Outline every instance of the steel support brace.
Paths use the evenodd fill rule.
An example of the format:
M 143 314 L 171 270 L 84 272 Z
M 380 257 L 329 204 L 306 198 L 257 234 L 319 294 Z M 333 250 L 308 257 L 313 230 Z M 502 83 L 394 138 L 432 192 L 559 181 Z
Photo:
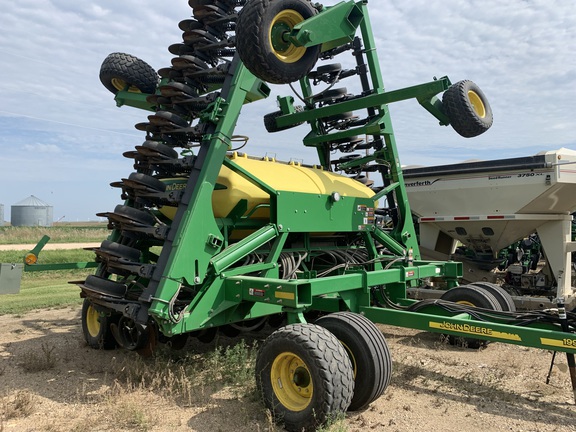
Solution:
M 275 238 L 278 234 L 276 225 L 270 224 L 249 235 L 249 236 L 225 249 L 213 258 L 210 262 L 214 274 L 218 274 L 244 257 L 253 252 Z
M 365 109 L 371 107 L 380 107 L 391 103 L 415 98 L 421 100 L 430 99 L 434 96 L 448 89 L 450 82 L 446 76 L 437 80 L 426 83 L 404 88 L 376 94 L 366 96 L 361 98 L 349 100 L 329 105 L 312 110 L 279 116 L 276 120 L 278 127 L 285 127 L 296 124 L 328 117 L 344 112 Z M 429 111 L 437 118 L 442 121 L 447 117 L 439 110 Z
M 327 7 L 318 14 L 294 26 L 289 38 L 293 45 L 309 47 L 322 44 L 322 49 L 325 50 L 341 45 L 352 40 L 358 27 L 364 19 L 365 15 L 359 7 L 352 1 L 348 1 L 339 3 L 331 7 Z

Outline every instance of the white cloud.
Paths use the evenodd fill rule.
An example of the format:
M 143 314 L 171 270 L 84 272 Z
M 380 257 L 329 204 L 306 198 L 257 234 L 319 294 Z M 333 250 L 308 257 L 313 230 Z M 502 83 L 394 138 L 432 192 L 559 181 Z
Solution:
M 56 145 L 52 144 L 35 143 L 33 144 L 25 144 L 23 148 L 24 150 L 28 152 L 43 153 L 50 153 L 54 154 L 61 153 L 61 149 Z
M 576 119 L 573 114 L 574 89 L 576 85 L 576 10 L 570 2 L 555 0 L 485 0 L 481 2 L 461 0 L 393 2 L 370 0 L 368 6 L 386 88 L 390 90 L 429 81 L 434 76 L 448 75 L 452 80 L 470 79 L 479 84 L 489 98 L 495 116 L 494 127 L 481 137 L 469 140 L 461 138 L 449 128 L 443 127 L 413 100 L 391 105 L 392 119 L 402 163 L 437 164 L 462 160 L 522 156 L 563 146 L 576 148 Z M 73 0 L 20 0 L 3 4 L 0 32 L 0 59 L 2 104 L 0 111 L 2 162 L 22 163 L 24 168 L 0 169 L 0 181 L 8 182 L 24 171 L 35 188 L 49 180 L 61 185 L 69 181 L 70 172 L 83 181 L 83 189 L 96 191 L 86 196 L 85 208 L 97 199 L 103 177 L 106 184 L 131 172 L 131 164 L 120 155 L 143 141 L 144 133 L 134 130 L 134 124 L 146 120 L 147 113 L 129 108 L 116 109 L 112 95 L 99 83 L 98 74 L 101 63 L 108 53 L 119 51 L 137 55 L 157 69 L 170 64 L 169 45 L 182 40 L 178 22 L 192 16 L 186 0 L 161 4 L 156 0 L 101 0 L 96 3 Z M 252 137 L 244 151 L 257 155 L 272 153 L 283 159 L 304 158 L 308 162 L 315 162 L 315 151 L 300 145 L 304 127 L 273 135 L 265 134 L 261 116 L 276 109 L 274 96 L 290 94 L 288 89 L 274 86 L 271 97 L 245 108 L 235 133 Z M 0 195 L 0 202 L 16 202 L 22 196 L 8 197 L 4 190 Z M 344 55 L 335 60 L 353 66 L 352 56 Z M 354 92 L 358 89 L 348 80 L 339 84 Z M 107 210 L 99 206 L 91 212 Z

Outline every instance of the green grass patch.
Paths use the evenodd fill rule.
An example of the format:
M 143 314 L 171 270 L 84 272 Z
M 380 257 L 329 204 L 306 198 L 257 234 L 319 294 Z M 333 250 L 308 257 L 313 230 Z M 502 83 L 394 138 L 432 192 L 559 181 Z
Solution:
M 20 294 L 8 294 L 0 296 L 0 315 L 11 314 L 20 314 L 31 310 L 76 304 L 81 304 L 81 300 L 79 295 L 80 291 L 76 285 L 68 284 L 68 278 L 57 277 L 51 280 L 45 279 L 27 280 L 27 275 L 23 275 Z M 80 277 L 77 271 L 73 279 L 77 280 L 85 278 L 86 276 Z
M 45 235 L 50 236 L 50 243 L 62 243 L 95 242 L 99 242 L 107 238 L 110 233 L 106 224 L 91 224 L 85 226 L 67 225 L 48 227 L 14 227 L 10 226 L 0 227 L 0 244 L 35 244 Z
M 93 251 L 89 251 L 82 249 L 71 249 L 67 250 L 41 251 L 38 257 L 38 264 L 68 263 L 71 262 L 87 262 L 95 260 L 95 254 Z M 0 263 L 23 263 L 24 257 L 28 251 L 18 250 L 16 251 L 0 251 Z
M 20 292 L 16 294 L 0 295 L 0 315 L 7 314 L 20 314 L 31 310 L 52 307 L 56 307 L 82 303 L 79 295 L 80 291 L 78 287 L 67 282 L 82 280 L 88 275 L 94 273 L 94 268 L 84 270 L 66 270 L 31 272 L 24 272 L 22 278 Z M 95 256 L 93 252 L 80 249 L 53 251 L 45 251 L 40 253 L 39 264 L 94 261 Z M 0 251 L 0 262 L 7 263 L 22 263 L 23 255 L 22 251 Z

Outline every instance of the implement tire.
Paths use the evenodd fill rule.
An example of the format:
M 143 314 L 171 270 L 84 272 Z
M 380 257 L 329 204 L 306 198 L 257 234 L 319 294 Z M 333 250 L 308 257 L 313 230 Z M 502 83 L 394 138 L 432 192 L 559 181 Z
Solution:
M 468 285 L 465 285 L 450 289 L 441 296 L 441 299 L 464 305 L 497 311 L 502 311 L 500 304 L 496 298 L 487 290 L 479 286 Z M 460 336 L 448 335 L 448 340 L 451 345 L 457 345 L 472 349 L 478 349 L 487 345 L 488 341 L 472 338 L 464 338 Z
M 514 301 L 509 293 L 505 289 L 498 285 L 493 283 L 487 282 L 474 282 L 469 285 L 483 288 L 492 294 L 496 299 L 499 303 L 503 311 L 516 312 L 516 307 Z
M 381 331 L 369 320 L 361 315 L 349 312 L 337 312 L 320 318 L 314 323 L 325 328 L 335 335 L 344 347 L 350 358 L 354 372 L 355 386 L 354 394 L 348 410 L 353 411 L 363 410 L 372 402 L 382 395 L 390 382 L 392 367 L 392 359 L 385 339 Z
M 130 92 L 154 94 L 158 83 L 158 76 L 155 70 L 148 64 L 142 60 L 129 54 L 121 53 L 111 53 L 106 57 L 101 66 L 99 77 L 103 85 L 111 92 L 115 94 L 122 90 L 126 89 Z
M 324 328 L 313 324 L 295 324 L 283 327 L 271 334 L 260 348 L 256 362 L 256 383 L 266 406 L 271 412 L 275 421 L 283 424 L 288 431 L 314 431 L 337 413 L 346 411 L 353 396 L 354 382 L 352 366 L 347 353 L 336 337 Z
M 311 71 L 318 59 L 321 47 L 317 45 L 310 47 L 298 47 L 287 41 L 284 36 L 292 30 L 295 25 L 315 15 L 317 11 L 308 0 L 249 0 L 239 14 L 236 30 L 236 47 L 239 55 L 244 64 L 256 77 L 273 84 L 286 84 L 296 81 L 305 76 Z
M 303 122 L 299 122 L 291 125 L 280 127 L 277 126 L 276 121 L 277 118 L 283 115 L 283 111 L 277 111 L 267 114 L 263 117 L 265 129 L 270 133 L 272 133 L 290 129 L 298 126 L 303 124 Z M 299 105 L 294 106 L 295 113 L 300 113 L 304 111 L 303 107 Z
M 492 126 L 493 120 L 493 116 L 491 108 L 486 97 L 482 91 L 474 82 L 468 80 L 464 80 L 456 83 L 446 90 L 443 96 L 443 108 L 446 115 L 449 119 L 452 126 L 455 131 L 462 136 L 468 138 L 477 136 L 485 132 Z
M 95 349 L 114 349 L 117 345 L 110 329 L 110 323 L 114 321 L 113 316 L 103 316 L 98 312 L 89 299 L 84 299 L 81 315 L 82 329 L 83 335 L 88 346 Z

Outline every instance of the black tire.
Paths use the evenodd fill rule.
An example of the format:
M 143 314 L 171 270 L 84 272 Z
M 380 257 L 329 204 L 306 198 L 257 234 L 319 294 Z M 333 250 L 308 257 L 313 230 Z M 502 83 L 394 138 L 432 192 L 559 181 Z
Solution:
M 500 304 L 496 298 L 487 290 L 478 286 L 465 285 L 450 289 L 441 296 L 441 299 L 461 304 L 497 311 L 502 311 Z M 448 335 L 448 342 L 452 345 L 460 345 L 472 349 L 477 349 L 487 345 L 488 341 L 472 338 L 466 338 L 458 336 Z
M 361 315 L 349 312 L 338 312 L 320 318 L 314 323 L 325 328 L 335 335 L 342 344 L 350 357 L 354 373 L 355 385 L 354 394 L 348 410 L 353 411 L 363 410 L 372 402 L 382 395 L 390 382 L 392 367 L 392 359 L 385 338 L 373 322 Z
M 492 294 L 496 299 L 500 305 L 503 311 L 515 312 L 516 308 L 515 304 L 511 296 L 505 289 L 498 285 L 488 282 L 475 282 L 468 285 L 477 286 L 483 288 Z
M 474 82 L 468 80 L 464 80 L 456 83 L 446 90 L 443 96 L 443 105 L 444 111 L 455 131 L 462 136 L 467 138 L 477 136 L 485 132 L 492 126 L 493 120 L 493 116 L 491 108 L 486 97 L 482 91 Z
M 348 90 L 344 87 L 345 88 L 340 88 L 328 90 L 321 93 L 315 96 L 313 100 L 316 103 L 332 104 L 344 98 L 348 94 Z
M 146 212 L 129 206 L 123 205 L 117 205 L 114 210 L 114 214 L 124 219 L 127 219 L 142 225 L 151 226 L 155 225 L 155 220 L 153 216 Z
M 166 184 L 160 180 L 152 176 L 147 175 L 142 173 L 134 172 L 129 175 L 128 179 L 123 181 L 128 184 L 133 183 L 142 187 L 144 187 L 160 192 L 164 192 L 166 189 Z
M 320 66 L 314 71 L 310 74 L 316 76 L 328 74 L 336 74 L 341 72 L 342 71 L 342 67 L 340 63 L 335 63 L 331 64 Z
M 84 299 L 82 307 L 81 316 L 82 330 L 85 341 L 91 348 L 98 349 L 114 349 L 117 345 L 110 329 L 110 323 L 116 320 L 113 315 L 108 316 L 100 314 L 89 299 Z
M 320 51 L 320 44 L 309 48 L 297 47 L 281 39 L 271 41 L 272 28 L 285 28 L 287 32 L 300 22 L 315 15 L 317 12 L 308 0 L 249 0 L 239 14 L 236 29 L 236 46 L 238 54 L 246 67 L 257 77 L 270 83 L 283 84 L 294 82 L 307 75 L 312 69 L 318 59 Z
M 108 90 L 114 94 L 128 87 L 128 91 L 151 94 L 155 93 L 158 82 L 158 74 L 150 65 L 136 57 L 125 53 L 110 53 L 102 63 L 99 76 L 102 83 Z
M 282 111 L 277 111 L 265 115 L 263 119 L 264 119 L 264 125 L 267 131 L 270 133 L 278 132 L 296 127 L 304 123 L 305 122 L 300 122 L 290 125 L 282 127 L 278 127 L 276 123 L 276 119 L 284 114 Z M 303 107 L 299 105 L 294 106 L 295 112 L 299 113 L 304 111 Z
M 174 113 L 166 111 L 157 111 L 156 113 L 148 116 L 148 119 L 151 125 L 159 127 L 181 128 L 185 128 L 189 126 L 188 122 L 180 116 Z
M 311 431 L 323 424 L 330 418 L 340 412 L 346 411 L 352 399 L 354 387 L 353 371 L 350 360 L 344 348 L 335 336 L 324 328 L 313 324 L 294 324 L 280 328 L 267 338 L 258 352 L 255 369 L 257 386 L 267 407 L 271 412 L 275 421 L 283 424 L 288 431 Z
M 88 275 L 82 286 L 84 289 L 106 296 L 118 298 L 123 298 L 126 293 L 127 289 L 126 284 L 103 278 L 93 275 Z
M 189 0 L 189 6 L 192 8 L 196 8 L 204 6 L 208 6 L 216 4 L 219 7 L 224 8 L 228 8 L 233 9 L 236 4 L 236 0 L 224 0 L 220 1 L 208 0 Z
M 139 262 L 141 257 L 141 250 L 127 246 L 108 240 L 104 240 L 101 244 L 100 248 L 96 250 L 97 255 L 99 251 L 105 254 L 135 262 Z
M 136 149 L 145 156 L 154 156 L 158 155 L 170 159 L 178 159 L 178 152 L 171 147 L 167 145 L 160 142 L 151 140 L 147 140 L 141 146 L 137 146 Z

